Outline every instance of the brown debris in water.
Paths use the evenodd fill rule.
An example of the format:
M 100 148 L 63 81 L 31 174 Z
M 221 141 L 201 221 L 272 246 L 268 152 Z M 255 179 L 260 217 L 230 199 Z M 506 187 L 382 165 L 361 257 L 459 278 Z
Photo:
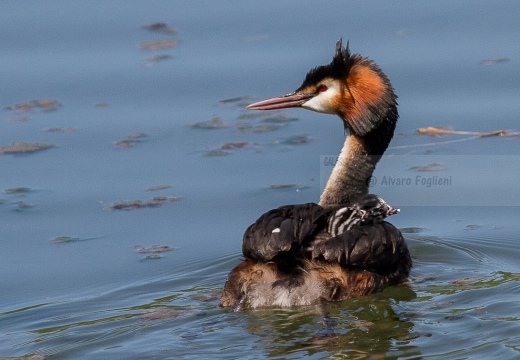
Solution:
M 130 201 L 124 200 L 120 200 L 109 205 L 108 208 L 111 210 L 127 210 L 143 208 L 150 207 L 156 207 L 161 206 L 161 202 L 157 201 L 148 201 L 134 200 Z
M 172 202 L 177 201 L 182 197 L 176 196 L 178 197 L 154 197 L 151 201 L 131 200 L 132 201 L 123 200 L 117 201 L 107 206 L 107 210 L 128 210 L 144 208 L 157 207 L 162 206 L 163 203 L 168 202 Z
M 419 166 L 413 166 L 409 168 L 410 170 L 421 171 L 440 171 L 445 169 L 446 168 L 442 165 L 438 163 L 433 163 L 431 164 Z
M 220 147 L 220 148 L 224 150 L 240 149 L 246 147 L 250 145 L 248 142 L 228 142 L 224 144 Z
M 313 139 L 307 135 L 295 135 L 288 138 L 283 141 L 284 144 L 293 145 L 300 145 L 309 143 L 313 141 Z
M 160 255 L 155 254 L 151 254 L 146 256 L 141 260 L 145 261 L 150 260 L 156 260 L 164 258 Z
M 252 98 L 248 96 L 241 96 L 232 98 L 226 99 L 224 99 L 219 101 L 220 104 L 228 104 L 252 100 Z
M 165 40 L 158 40 L 147 42 L 145 42 L 140 45 L 140 49 L 146 51 L 153 51 L 167 49 L 175 47 L 178 43 L 179 41 L 175 39 L 167 39 Z
M 295 188 L 299 186 L 296 184 L 274 184 L 269 186 L 269 189 L 280 189 Z
M 227 142 L 222 145 L 217 149 L 213 149 L 208 151 L 203 154 L 203 156 L 208 157 L 218 157 L 230 155 L 232 153 L 228 150 L 232 150 L 241 149 L 250 146 L 251 146 L 251 144 L 247 142 Z
M 161 62 L 167 60 L 172 59 L 172 56 L 167 54 L 158 54 L 151 58 L 147 59 L 144 63 L 145 66 L 151 66 L 159 62 Z
M 22 194 L 27 193 L 32 191 L 32 189 L 28 187 L 18 187 L 14 188 L 9 188 L 4 190 L 4 193 L 7 194 Z
M 262 118 L 260 121 L 266 123 L 285 123 L 298 121 L 299 119 L 295 117 L 288 117 L 282 114 L 281 115 L 275 116 L 270 116 Z
M 135 147 L 140 141 L 133 139 L 125 139 L 123 140 L 118 141 L 115 143 L 115 147 L 118 148 L 123 149 Z
M 274 131 L 279 129 L 283 127 L 284 125 L 273 124 L 267 123 L 268 124 L 254 126 L 247 124 L 240 124 L 237 128 L 238 131 L 243 132 L 262 133 Z
M 436 136 L 448 134 L 453 134 L 454 130 L 446 128 L 445 128 L 425 127 L 427 128 L 421 128 L 417 129 L 417 133 L 424 134 L 426 134 Z
M 83 240 L 81 239 L 76 237 L 64 236 L 59 236 L 52 239 L 52 242 L 57 244 L 61 244 L 73 242 L 77 242 Z
M 194 123 L 190 125 L 191 128 L 198 129 L 220 129 L 229 127 L 229 124 L 225 123 L 223 119 L 221 117 L 214 115 L 211 120 L 207 121 Z
M 41 100 L 34 100 L 5 107 L 4 106 L 4 110 L 9 111 L 17 111 L 21 113 L 28 113 L 34 111 L 38 109 L 42 112 L 47 112 L 54 111 L 62 105 L 57 101 L 53 99 L 43 99 Z
M 202 156 L 209 157 L 215 157 L 226 156 L 231 154 L 231 152 L 220 149 L 215 149 L 213 150 L 208 151 Z
M 158 186 L 153 186 L 148 188 L 147 190 L 150 191 L 155 191 L 167 189 L 171 188 L 171 186 L 169 185 L 156 185 Z
M 138 253 L 162 253 L 176 250 L 177 249 L 169 246 L 155 245 L 147 248 L 140 245 L 134 245 L 134 247 Z
M 162 22 L 153 22 L 155 23 L 146 24 L 141 26 L 141 29 L 159 33 L 170 34 L 175 34 L 176 32 L 173 28 L 169 27 L 166 23 Z
M 489 59 L 485 59 L 480 61 L 479 64 L 486 65 L 494 65 L 504 63 L 509 61 L 510 59 L 507 57 L 499 57 L 497 58 Z
M 154 201 L 164 202 L 166 201 L 171 202 L 176 201 L 180 199 L 180 197 L 170 197 L 158 196 L 153 198 Z
M 427 128 L 421 128 L 417 129 L 417 133 L 424 134 L 435 136 L 446 135 L 473 135 L 480 138 L 484 137 L 497 136 L 502 136 L 507 135 L 511 133 L 506 130 L 498 130 L 490 132 L 478 132 L 462 131 L 458 131 L 447 128 L 425 127 Z
M 478 137 L 483 138 L 485 137 L 500 136 L 508 135 L 509 133 L 505 130 L 498 130 L 486 133 L 485 133 L 478 135 Z
M 115 142 L 115 147 L 123 149 L 130 148 L 134 147 L 142 141 L 141 139 L 142 139 L 148 136 L 146 133 L 141 132 L 139 133 L 135 133 L 127 135 L 126 139 L 121 140 Z
M 54 147 L 55 145 L 36 142 L 32 143 L 24 142 L 16 142 L 8 146 L 0 147 L 0 155 L 11 154 L 27 154 L 35 152 L 49 149 Z
M 450 144 L 478 139 L 495 136 L 507 137 L 511 139 L 520 138 L 520 132 L 505 130 L 497 130 L 489 132 L 458 131 L 446 128 L 425 127 L 417 129 L 417 133 L 435 136 L 448 135 L 470 135 L 467 137 L 436 142 L 396 146 L 389 147 L 392 149 L 407 149 L 421 147 L 429 147 Z
M 76 130 L 75 128 L 67 127 L 52 127 L 54 128 L 49 128 L 43 129 L 41 130 L 45 132 L 62 133 L 71 133 L 76 132 Z
M 241 96 L 237 97 L 231 98 L 221 100 L 217 103 L 221 106 L 228 108 L 243 109 L 243 108 L 251 103 L 252 98 L 248 96 Z

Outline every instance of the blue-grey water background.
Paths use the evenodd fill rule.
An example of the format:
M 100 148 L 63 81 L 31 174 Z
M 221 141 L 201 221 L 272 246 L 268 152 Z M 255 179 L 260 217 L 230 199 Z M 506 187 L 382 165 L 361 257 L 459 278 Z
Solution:
M 0 105 L 4 108 L 34 100 L 52 99 L 61 105 L 50 111 L 36 107 L 29 111 L 3 109 L 0 118 L 0 147 L 19 142 L 51 144 L 55 147 L 32 154 L 0 155 L 0 356 L 67 359 L 90 358 L 158 359 L 173 358 L 423 358 L 520 358 L 520 207 L 520 140 L 517 135 L 476 138 L 472 135 L 428 136 L 415 131 L 429 126 L 474 132 L 519 131 L 520 101 L 519 1 L 480 1 L 282 1 L 165 1 L 143 2 L 109 1 L 5 1 L 0 4 Z M 339 118 L 297 109 L 269 114 L 244 111 L 247 102 L 287 93 L 297 88 L 310 68 L 330 61 L 338 38 L 350 41 L 351 50 L 374 59 L 390 78 L 399 97 L 400 120 L 391 147 L 376 170 L 374 190 L 402 212 L 389 220 L 404 231 L 415 263 L 408 285 L 390 288 L 380 294 L 329 305 L 326 317 L 315 308 L 267 309 L 237 313 L 218 307 L 218 294 L 229 271 L 240 262 L 242 231 L 263 212 L 284 204 L 317 201 L 330 166 L 322 160 L 336 156 L 345 138 Z M 119 200 L 149 202 L 155 197 L 178 198 L 161 201 L 159 206 L 125 210 L 112 209 Z M 142 50 L 140 45 L 156 40 L 177 40 L 176 46 L 153 51 Z M 176 33 L 149 31 L 142 25 L 164 22 Z M 216 119 L 217 129 L 201 129 L 191 125 Z M 165 252 L 138 252 L 156 245 L 167 247 Z

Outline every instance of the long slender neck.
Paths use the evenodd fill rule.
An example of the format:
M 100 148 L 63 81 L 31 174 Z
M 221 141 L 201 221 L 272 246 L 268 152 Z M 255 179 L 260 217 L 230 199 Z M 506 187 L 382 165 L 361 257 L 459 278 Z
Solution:
M 368 193 L 371 177 L 378 162 L 387 148 L 393 136 L 398 116 L 396 107 L 392 107 L 380 124 L 364 136 L 361 136 L 350 133 L 346 139 L 338 159 L 319 201 L 319 206 L 328 207 L 339 205 L 348 205 L 358 202 L 362 197 Z
M 346 139 L 343 147 L 320 199 L 319 206 L 326 207 L 340 205 L 346 205 L 355 203 L 364 195 L 368 194 L 369 182 L 380 156 L 373 156 L 369 155 L 365 148 L 363 138 L 349 134 Z

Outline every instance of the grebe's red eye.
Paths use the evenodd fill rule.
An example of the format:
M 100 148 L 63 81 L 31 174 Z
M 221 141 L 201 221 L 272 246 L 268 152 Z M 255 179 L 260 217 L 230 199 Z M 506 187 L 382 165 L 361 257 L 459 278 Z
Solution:
M 321 84 L 322 85 L 319 85 L 317 90 L 319 91 L 317 92 L 323 92 L 327 90 L 328 89 L 326 85 Z

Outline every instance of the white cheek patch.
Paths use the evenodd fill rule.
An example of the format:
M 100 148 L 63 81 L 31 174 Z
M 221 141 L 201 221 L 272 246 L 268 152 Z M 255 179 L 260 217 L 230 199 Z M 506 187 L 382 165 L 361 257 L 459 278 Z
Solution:
M 332 105 L 334 104 L 333 99 L 340 95 L 339 90 L 337 84 L 334 84 L 325 91 L 320 93 L 312 98 L 301 105 L 301 107 L 318 112 L 322 113 L 331 114 L 337 114 L 337 109 Z

